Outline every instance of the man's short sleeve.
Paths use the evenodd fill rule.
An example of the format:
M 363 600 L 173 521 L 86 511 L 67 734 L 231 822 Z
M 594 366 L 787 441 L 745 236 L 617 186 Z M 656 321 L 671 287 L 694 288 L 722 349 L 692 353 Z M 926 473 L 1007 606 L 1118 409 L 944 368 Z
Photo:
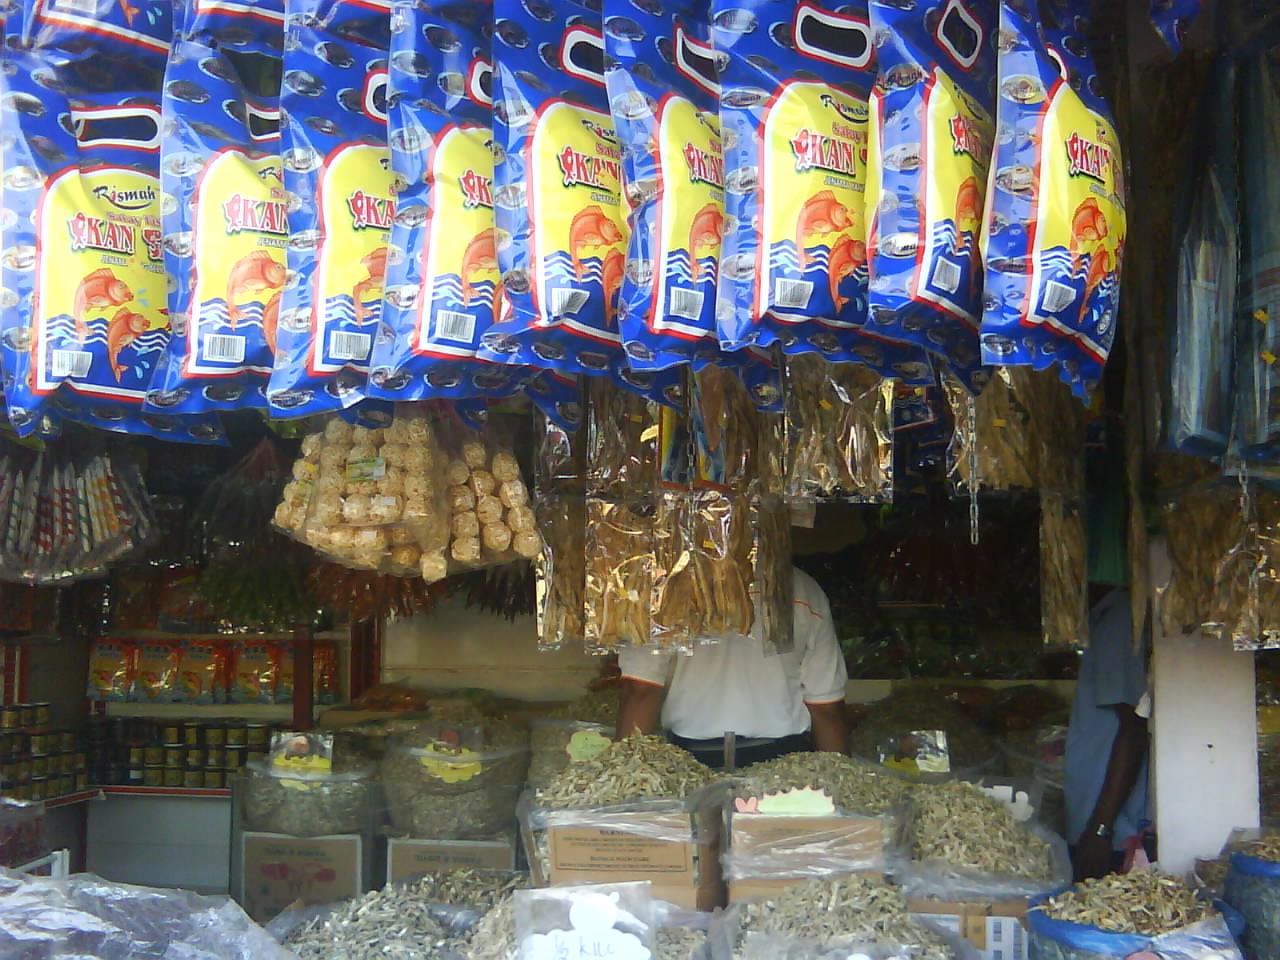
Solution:
M 805 703 L 816 704 L 844 701 L 846 695 L 847 671 L 843 655 L 835 631 L 828 600 L 824 592 L 811 577 L 797 570 L 795 574 L 795 647 L 801 657 L 800 678 Z
M 630 679 L 665 687 L 670 683 L 674 665 L 674 653 L 666 652 L 655 652 L 633 647 L 624 647 L 619 653 L 619 665 L 623 679 Z
M 1104 708 L 1125 704 L 1136 707 L 1146 689 L 1145 655 L 1132 636 L 1132 618 L 1128 592 L 1116 589 L 1099 603 L 1091 616 L 1088 667 L 1092 674 L 1093 707 Z

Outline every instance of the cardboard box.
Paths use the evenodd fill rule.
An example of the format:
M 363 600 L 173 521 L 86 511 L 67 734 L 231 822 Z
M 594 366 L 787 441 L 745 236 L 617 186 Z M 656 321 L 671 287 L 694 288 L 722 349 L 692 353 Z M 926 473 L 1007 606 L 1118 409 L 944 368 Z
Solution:
M 992 903 L 970 902 L 950 902 L 911 899 L 908 904 L 911 911 L 933 921 L 968 941 L 980 954 L 983 960 L 1027 960 L 1029 954 L 1028 935 L 1025 926 L 1027 904 L 1026 900 Z
M 441 840 L 398 838 L 387 838 L 387 882 L 405 881 L 429 872 L 468 869 L 513 872 L 516 866 L 516 840 L 514 834 L 503 838 L 488 840 Z
M 264 923 L 295 902 L 306 904 L 327 904 L 365 893 L 364 866 L 364 837 L 358 834 L 303 838 L 271 833 L 246 831 L 241 834 L 241 905 L 253 920 Z
M 826 816 L 789 816 L 732 812 L 729 816 L 728 848 L 732 856 L 776 858 L 781 863 L 793 859 L 798 868 L 804 868 L 816 856 L 829 857 L 850 863 L 878 867 L 884 864 L 886 840 L 886 821 L 872 817 L 834 815 Z
M 545 828 L 547 867 L 544 876 L 535 838 L 525 834 L 524 840 L 529 856 L 532 878 L 537 886 L 638 881 L 651 881 L 654 896 L 688 909 L 711 910 L 726 903 L 720 864 L 720 812 L 718 806 L 694 813 L 591 813 L 592 826 L 573 826 L 570 811 L 555 814 L 561 822 Z M 644 832 L 670 834 L 674 839 L 658 839 Z

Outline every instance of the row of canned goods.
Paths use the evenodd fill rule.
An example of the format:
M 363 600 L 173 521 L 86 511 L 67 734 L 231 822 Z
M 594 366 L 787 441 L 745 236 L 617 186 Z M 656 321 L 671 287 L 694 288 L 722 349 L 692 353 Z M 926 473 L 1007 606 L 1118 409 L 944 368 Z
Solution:
M 40 776 L 31 776 L 23 780 L 9 781 L 6 777 L 0 785 L 0 796 L 22 801 L 39 801 L 52 800 L 88 789 L 89 781 L 87 770 L 77 772 L 63 772 L 56 775 Z
M 11 704 L 0 706 L 0 729 L 11 730 L 24 728 L 47 727 L 51 721 L 50 706 L 48 702 L 27 703 Z
M 97 718 L 90 726 L 90 741 L 95 745 L 108 743 L 144 747 L 260 747 L 264 749 L 269 742 L 272 725 L 265 721 L 252 721 L 236 718 L 213 721 L 160 719 L 148 717 Z

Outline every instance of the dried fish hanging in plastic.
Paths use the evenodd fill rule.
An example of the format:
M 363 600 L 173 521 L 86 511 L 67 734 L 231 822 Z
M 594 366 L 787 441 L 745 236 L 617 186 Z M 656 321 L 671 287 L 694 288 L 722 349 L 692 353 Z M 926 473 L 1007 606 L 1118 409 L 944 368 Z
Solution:
M 833 499 L 860 502 L 889 502 L 892 498 L 892 382 L 862 364 L 832 364 L 816 354 L 787 357 L 786 372 L 787 497 L 796 500 Z
M 766 649 L 781 653 L 794 649 L 794 568 L 792 564 L 791 514 L 789 505 L 777 498 L 766 498 L 757 503 L 754 512 L 754 539 L 751 555 L 754 584 L 753 588 L 760 631 Z
M 1273 612 L 1280 603 L 1280 504 L 1275 495 L 1264 489 L 1254 489 L 1248 482 L 1241 480 L 1238 507 L 1240 537 L 1218 564 L 1213 583 L 1212 608 L 1203 628 L 1229 637 L 1236 650 L 1272 649 L 1280 646 L 1280 622 Z
M 1041 619 L 1045 647 L 1086 646 L 1088 641 L 1088 612 L 1086 588 L 1088 569 L 1083 515 L 1078 504 L 1062 494 L 1042 491 L 1040 501 L 1040 553 Z

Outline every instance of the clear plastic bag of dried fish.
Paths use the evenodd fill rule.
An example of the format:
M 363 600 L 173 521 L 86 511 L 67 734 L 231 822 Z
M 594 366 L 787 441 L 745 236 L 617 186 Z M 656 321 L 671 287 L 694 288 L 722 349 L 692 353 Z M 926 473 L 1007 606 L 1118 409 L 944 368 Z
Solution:
M 535 563 L 535 609 L 537 620 L 539 650 L 554 650 L 584 638 L 586 573 L 585 561 L 586 529 L 586 503 L 581 496 L 542 497 L 535 506 L 536 521 L 542 536 L 543 548 Z
M 1280 838 L 1269 836 L 1233 845 L 1225 886 L 1226 902 L 1243 916 L 1247 924 L 1242 943 L 1248 960 L 1259 960 L 1280 956 Z
M 657 423 L 657 405 L 600 377 L 593 377 L 586 382 L 585 391 L 588 401 L 587 432 L 585 457 L 587 491 L 589 495 L 618 500 L 644 500 L 654 493 L 657 482 L 657 431 L 651 428 Z
M 607 689 L 592 692 L 574 701 L 561 705 L 544 716 L 536 718 L 530 723 L 530 740 L 531 754 L 528 782 L 534 786 L 544 786 L 569 764 L 589 759 L 599 754 L 614 740 L 619 701 L 617 691 Z
M 953 960 L 974 955 L 962 943 L 947 938 L 910 916 L 904 893 L 883 879 L 869 874 L 849 875 L 810 879 L 772 898 L 744 900 L 731 904 L 712 935 L 715 960 L 772 960 L 779 957 L 818 960 L 836 951 L 845 957 L 859 953 L 898 960 Z
M 244 824 L 247 829 L 303 837 L 366 832 L 373 827 L 373 796 L 372 771 L 367 768 L 331 772 L 283 771 L 275 769 L 263 760 L 247 764 L 244 775 L 235 782 Z
M 386 751 L 380 769 L 392 830 L 417 838 L 462 839 L 489 837 L 513 828 L 516 803 L 527 773 L 529 761 L 528 730 L 493 718 L 481 718 L 463 710 L 463 722 L 439 721 L 404 736 Z
M 1007 806 L 970 783 L 956 782 L 938 785 L 922 784 L 914 787 L 910 829 L 911 859 L 895 876 L 911 897 L 949 901 L 972 899 L 1003 900 L 1031 897 L 1067 886 L 1072 877 L 1066 842 L 1040 825 L 1019 822 Z
M 1037 898 L 1027 916 L 1031 955 L 1042 960 L 1090 960 L 1134 955 L 1151 950 L 1155 956 L 1240 958 L 1233 934 L 1239 931 L 1239 917 L 1220 915 L 1213 905 L 1201 899 L 1179 878 L 1153 873 L 1133 873 L 1088 880 L 1059 894 Z
M 588 652 L 608 653 L 624 646 L 650 644 L 650 602 L 656 565 L 655 557 L 652 507 L 645 504 L 625 504 L 589 498 L 586 505 L 585 645 Z
M 865 870 L 889 872 L 903 855 L 910 785 L 859 761 L 833 753 L 813 752 L 792 754 L 748 767 L 732 780 L 732 799 L 726 807 L 728 843 L 722 861 L 727 880 L 766 877 L 821 876 Z M 814 808 L 811 816 L 770 815 L 775 804 L 788 806 L 801 796 Z
M 892 383 L 861 364 L 833 364 L 811 353 L 786 358 L 787 495 L 794 500 L 832 499 L 862 502 L 888 502 L 892 496 Z
M 950 700 L 934 686 L 919 684 L 896 689 L 889 696 L 864 705 L 861 718 L 854 724 L 850 737 L 851 752 L 855 756 L 876 763 L 890 759 L 888 748 L 904 737 L 919 731 L 941 730 L 945 732 L 950 773 L 932 779 L 963 778 L 999 773 L 1001 761 L 997 743 L 960 705 Z M 921 778 L 929 780 L 929 775 L 921 774 Z

